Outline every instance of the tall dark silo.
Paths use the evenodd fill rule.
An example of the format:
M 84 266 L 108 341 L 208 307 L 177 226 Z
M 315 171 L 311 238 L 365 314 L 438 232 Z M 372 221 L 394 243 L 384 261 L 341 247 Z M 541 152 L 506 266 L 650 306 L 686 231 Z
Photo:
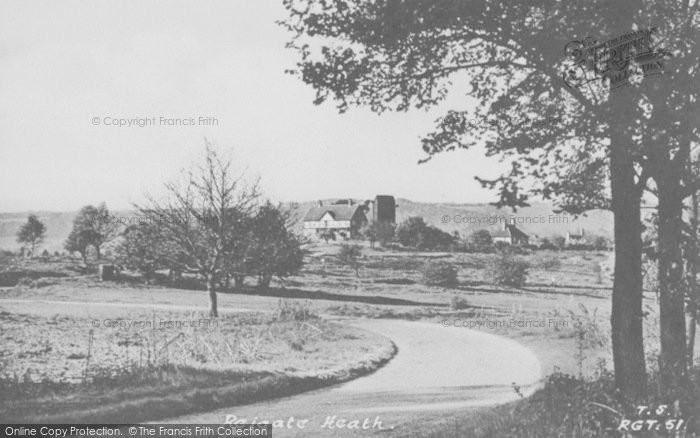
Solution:
M 374 221 L 379 222 L 385 222 L 396 223 L 396 205 L 394 197 L 389 195 L 377 195 L 374 201 L 373 216 Z

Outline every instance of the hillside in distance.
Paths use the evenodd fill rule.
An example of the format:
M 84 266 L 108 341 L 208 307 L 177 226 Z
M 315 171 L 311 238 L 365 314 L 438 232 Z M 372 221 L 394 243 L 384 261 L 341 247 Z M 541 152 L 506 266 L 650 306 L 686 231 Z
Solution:
M 514 220 L 517 226 L 532 236 L 547 237 L 578 231 L 583 228 L 587 234 L 601 235 L 608 238 L 612 237 L 613 223 L 612 214 L 608 211 L 594 210 L 578 217 L 556 212 L 550 203 L 533 203 L 531 206 L 519 209 L 515 213 L 510 209 L 498 209 L 488 204 L 467 204 L 414 202 L 400 197 L 396 201 L 397 207 L 396 212 L 398 224 L 411 216 L 421 216 L 429 223 L 451 233 L 457 231 L 463 236 L 467 236 L 476 230 L 485 229 L 492 231 L 503 228 L 505 221 Z M 0 249 L 11 250 L 18 250 L 20 246 L 16 241 L 17 232 L 29 214 L 36 214 L 47 226 L 47 236 L 40 250 L 46 249 L 51 252 L 63 250 L 63 244 L 71 229 L 73 220 L 77 212 L 37 212 L 0 213 Z M 302 218 L 311 207 L 317 205 L 318 201 L 297 203 L 286 203 L 284 206 L 293 210 L 298 232 L 302 227 Z M 136 211 L 119 211 L 112 214 L 135 222 L 138 218 Z M 322 201 L 326 206 L 336 199 L 326 199 Z M 353 200 L 359 204 L 365 201 L 361 199 Z

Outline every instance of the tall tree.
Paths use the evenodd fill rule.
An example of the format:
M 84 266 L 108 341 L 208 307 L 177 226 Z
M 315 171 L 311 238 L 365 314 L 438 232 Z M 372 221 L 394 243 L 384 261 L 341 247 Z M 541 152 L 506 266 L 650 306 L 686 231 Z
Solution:
M 690 204 L 690 217 L 688 231 L 688 243 L 685 249 L 686 253 L 685 257 L 687 265 L 687 269 L 686 274 L 688 291 L 686 311 L 687 315 L 687 359 L 689 364 L 693 363 L 694 359 L 697 325 L 700 324 L 700 283 L 698 279 L 700 272 L 700 188 L 691 195 Z M 690 174 L 700 177 L 700 153 L 693 164 L 693 169 Z
M 242 172 L 237 172 L 231 159 L 222 157 L 209 142 L 205 140 L 205 155 L 202 163 L 194 166 L 186 175 L 185 180 L 166 183 L 166 195 L 161 199 L 150 196 L 146 205 L 137 207 L 143 219 L 159 227 L 159 234 L 171 244 L 179 258 L 176 262 L 186 271 L 198 274 L 205 281 L 210 301 L 210 316 L 218 317 L 217 292 L 218 285 L 224 275 L 227 261 L 234 251 L 241 234 L 246 232 L 245 219 L 253 214 L 259 197 L 257 182 L 249 183 Z
M 35 247 L 45 240 L 46 226 L 36 217 L 38 216 L 32 214 L 28 216 L 27 221 L 20 229 L 17 234 L 17 242 L 23 244 L 28 244 L 30 247 L 32 259 L 35 253 Z
M 86 260 L 86 252 L 88 247 L 92 246 L 95 250 L 98 261 L 101 257 L 101 250 L 104 244 L 111 241 L 118 236 L 120 229 L 120 225 L 111 214 L 105 203 L 102 203 L 96 207 L 92 205 L 84 206 L 78 213 L 73 221 L 73 227 L 68 240 L 70 248 L 66 247 L 71 252 L 75 251 L 80 252 Z
M 283 23 L 293 35 L 288 46 L 298 51 L 301 59 L 293 72 L 316 89 L 316 104 L 334 98 L 341 113 L 353 105 L 366 106 L 377 112 L 429 107 L 441 102 L 466 77 L 468 94 L 480 103 L 468 111 L 450 111 L 437 121 L 436 131 L 426 136 L 422 145 L 429 157 L 441 152 L 483 144 L 488 155 L 497 155 L 511 164 L 509 171 L 495 180 L 481 180 L 488 187 L 499 189 L 499 205 L 522 206 L 528 201 L 523 182 L 532 185 L 531 193 L 553 200 L 574 213 L 593 208 L 611 208 L 615 218 L 616 271 L 613 292 L 612 324 L 616 383 L 628 398 L 645 399 L 647 387 L 642 338 L 641 235 L 640 196 L 652 177 L 662 180 L 669 218 L 663 235 L 669 236 L 664 257 L 669 267 L 661 274 L 667 283 L 662 306 L 662 367 L 670 394 L 676 393 L 684 371 L 677 347 L 685 335 L 672 342 L 671 337 L 679 333 L 675 262 L 677 258 L 670 245 L 677 237 L 671 230 L 677 214 L 678 201 L 669 195 L 681 174 L 675 166 L 683 162 L 684 141 L 697 137 L 697 129 L 690 120 L 697 117 L 698 101 L 692 81 L 697 71 L 698 2 L 635 0 L 577 0 L 564 4 L 554 0 L 522 2 L 438 0 L 285 0 L 289 16 Z M 634 80 L 630 86 L 612 93 L 606 88 L 588 84 L 570 87 L 561 77 L 566 44 L 592 35 L 601 40 L 617 37 L 636 28 L 645 29 L 659 22 L 667 24 L 658 35 L 671 37 L 674 62 L 665 68 L 665 80 Z M 637 63 L 632 61 L 616 69 L 621 74 L 629 74 Z M 599 183 L 602 177 L 610 179 L 610 191 L 601 191 Z M 476 118 L 494 122 L 469 126 L 468 120 Z M 676 113 L 669 109 L 683 112 L 679 122 L 669 121 Z M 537 119 L 558 122 L 534 124 Z

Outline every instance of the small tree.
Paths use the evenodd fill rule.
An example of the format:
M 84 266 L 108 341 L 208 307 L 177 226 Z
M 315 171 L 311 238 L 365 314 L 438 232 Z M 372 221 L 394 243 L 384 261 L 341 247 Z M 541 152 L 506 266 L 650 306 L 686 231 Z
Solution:
M 130 226 L 123 232 L 122 237 L 115 250 L 116 256 L 116 261 L 128 269 L 136 270 L 141 274 L 147 283 L 149 283 L 158 269 L 170 268 L 173 265 L 167 261 L 174 258 L 174 250 L 166 239 L 163 239 L 155 225 L 144 222 L 138 224 Z
M 349 267 L 354 270 L 357 277 L 359 277 L 359 273 L 361 252 L 361 247 L 358 245 L 342 244 L 337 257 L 340 263 L 344 265 Z
M 496 256 L 492 261 L 487 272 L 488 277 L 493 284 L 500 285 L 505 285 L 515 287 L 521 287 L 525 284 L 529 267 L 528 263 L 515 255 L 512 251 L 506 248 L 498 252 Z
M 480 229 L 471 234 L 469 238 L 469 243 L 472 249 L 476 251 L 483 252 L 492 249 L 493 245 L 493 240 L 491 234 L 488 230 L 484 229 Z
M 409 217 L 396 228 L 396 236 L 399 243 L 404 246 L 411 247 L 417 247 L 422 244 L 424 234 L 427 226 L 422 217 Z
M 94 230 L 90 229 L 79 229 L 75 225 L 64 243 L 64 248 L 70 253 L 78 252 L 81 256 L 84 264 L 87 266 L 88 262 L 87 257 L 87 249 L 95 239 Z
M 35 253 L 35 248 L 45 239 L 46 226 L 34 215 L 29 215 L 27 221 L 20 229 L 17 234 L 17 242 L 23 244 L 28 244 L 30 247 L 32 259 Z
M 250 246 L 246 252 L 248 271 L 257 274 L 259 287 L 269 287 L 272 276 L 284 277 L 298 273 L 303 264 L 303 253 L 299 240 L 292 232 L 292 221 L 289 213 L 281 208 L 268 202 L 261 207 L 254 218 L 252 228 L 252 235 Z
M 166 184 L 167 195 L 161 200 L 150 197 L 146 206 L 138 207 L 140 215 L 148 221 L 158 225 L 160 232 L 177 251 L 173 252 L 181 259 L 177 261 L 184 272 L 197 273 L 205 282 L 210 301 L 210 316 L 218 317 L 217 287 L 226 270 L 231 254 L 235 253 L 239 236 L 246 231 L 244 218 L 251 215 L 255 210 L 259 196 L 257 182 L 246 184 L 245 174 L 235 172 L 231 159 L 223 159 L 207 141 L 203 163 L 194 166 L 183 181 L 176 181 Z
M 386 247 L 393 240 L 395 236 L 396 224 L 386 221 L 373 221 L 368 224 L 363 233 L 364 235 L 370 242 L 371 247 L 374 248 L 375 241 L 379 243 L 381 247 Z
M 424 265 L 422 271 L 422 279 L 424 284 L 433 286 L 452 287 L 456 286 L 458 284 L 457 273 L 457 269 L 450 263 L 443 261 L 427 261 Z

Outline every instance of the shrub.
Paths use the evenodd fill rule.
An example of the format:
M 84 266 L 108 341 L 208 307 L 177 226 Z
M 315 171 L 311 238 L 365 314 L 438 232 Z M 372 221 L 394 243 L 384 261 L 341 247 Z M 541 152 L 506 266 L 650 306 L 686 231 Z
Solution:
M 492 252 L 494 243 L 491 234 L 487 229 L 481 229 L 476 231 L 469 236 L 468 245 L 471 252 Z
M 529 268 L 529 264 L 524 260 L 516 256 L 513 252 L 506 249 L 499 252 L 492 261 L 487 272 L 489 279 L 493 284 L 500 285 L 504 285 L 516 287 L 521 287 L 525 284 Z
M 599 250 L 606 250 L 611 247 L 611 243 L 609 239 L 604 236 L 598 235 L 588 235 L 586 241 L 589 246 L 594 249 Z
M 447 250 L 454 244 L 454 236 L 426 223 L 422 217 L 410 217 L 399 225 L 396 229 L 396 238 L 401 245 L 423 251 L 438 250 Z
M 462 297 L 456 295 L 451 298 L 450 303 L 450 309 L 453 310 L 461 310 L 469 308 L 469 305 L 467 300 Z
M 357 277 L 359 277 L 360 260 L 359 260 L 362 255 L 362 249 L 359 245 L 349 244 L 342 244 L 339 251 L 337 256 L 338 260 L 341 264 L 349 267 L 354 270 Z
M 458 285 L 457 276 L 457 269 L 450 263 L 443 261 L 429 261 L 424 264 L 422 275 L 423 275 L 423 283 L 427 285 L 448 287 L 452 287 Z
M 552 242 L 556 248 L 560 249 L 564 249 L 566 246 L 566 240 L 565 236 L 557 235 L 552 237 Z
M 378 242 L 382 248 L 384 248 L 391 243 L 395 235 L 396 224 L 385 221 L 371 221 L 362 231 L 362 233 L 365 238 L 370 241 L 371 246 L 374 247 L 375 242 Z

